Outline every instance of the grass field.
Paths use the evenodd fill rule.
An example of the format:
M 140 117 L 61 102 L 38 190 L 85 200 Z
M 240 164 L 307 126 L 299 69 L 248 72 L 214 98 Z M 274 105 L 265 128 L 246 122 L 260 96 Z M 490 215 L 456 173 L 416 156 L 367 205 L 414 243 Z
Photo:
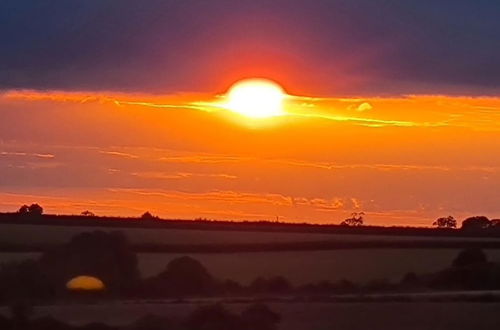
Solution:
M 334 240 L 339 241 L 388 240 L 392 241 L 425 240 L 431 240 L 452 241 L 456 240 L 465 241 L 480 241 L 486 239 L 478 237 L 452 237 L 400 236 L 378 235 L 334 234 L 278 232 L 239 231 L 219 230 L 163 229 L 100 227 L 61 226 L 14 224 L 0 224 L 0 242 L 12 243 L 27 242 L 32 244 L 41 243 L 65 243 L 73 236 L 79 233 L 96 230 L 109 231 L 122 231 L 132 243 L 182 244 L 207 244 L 252 243 L 296 242 Z M 489 241 L 500 240 L 500 238 L 488 238 Z

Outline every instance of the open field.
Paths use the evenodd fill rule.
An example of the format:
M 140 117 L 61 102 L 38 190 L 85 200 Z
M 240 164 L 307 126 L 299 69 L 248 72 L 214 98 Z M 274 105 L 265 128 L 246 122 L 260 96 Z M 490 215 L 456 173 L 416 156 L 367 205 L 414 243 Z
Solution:
M 376 329 L 393 330 L 414 330 L 429 329 L 452 330 L 489 330 L 498 328 L 498 311 L 500 307 L 500 303 L 467 303 L 459 302 L 437 303 L 429 302 L 395 303 L 269 303 L 270 308 L 282 316 L 282 321 L 278 329 L 285 330 L 358 330 Z M 135 304 L 113 303 L 115 304 L 42 306 L 35 309 L 35 316 L 50 315 L 75 325 L 79 325 L 97 321 L 115 325 L 123 325 L 131 322 L 146 314 L 155 314 L 168 317 L 183 317 L 196 308 L 197 304 L 184 303 L 174 304 Z M 238 312 L 245 308 L 247 304 L 227 304 L 227 308 Z M 0 308 L 0 313 L 7 314 L 6 308 Z
M 364 282 L 376 279 L 387 279 L 395 281 L 399 281 L 406 273 L 411 271 L 420 274 L 434 272 L 449 266 L 458 253 L 458 250 L 447 249 L 439 250 L 415 249 L 400 250 L 394 249 L 357 249 L 351 250 L 277 252 L 269 252 L 226 254 L 188 254 L 203 263 L 213 275 L 219 278 L 226 278 L 236 280 L 242 283 L 247 283 L 259 276 L 284 276 L 294 284 L 302 284 L 325 280 L 333 281 L 347 279 L 358 282 Z M 183 254 L 139 254 L 140 268 L 144 275 L 151 275 L 160 272 L 170 260 Z M 500 261 L 500 250 L 486 250 L 491 261 Z
M 180 244 L 216 244 L 249 243 L 287 242 L 308 241 L 315 241 L 331 239 L 346 240 L 367 240 L 374 237 L 378 239 L 394 239 L 394 237 L 388 236 L 329 234 L 305 233 L 271 232 L 241 231 L 180 229 L 157 229 L 135 228 L 97 227 L 87 227 L 73 226 L 67 227 L 46 225 L 2 224 L 0 227 L 0 242 L 23 242 L 28 241 L 31 243 L 63 243 L 68 241 L 73 236 L 79 233 L 97 230 L 108 231 L 120 231 L 124 233 L 131 243 Z M 471 238 L 469 239 L 476 240 L 482 238 Z
M 500 242 L 500 238 L 493 237 L 489 238 L 475 237 L 459 237 L 447 236 L 443 237 L 423 236 L 366 235 L 352 234 L 313 233 L 283 232 L 212 230 L 147 228 L 94 227 L 80 226 L 68 226 L 70 227 L 47 225 L 7 224 L 0 224 L 0 243 L 11 243 L 28 242 L 32 244 L 44 243 L 57 244 L 69 241 L 71 237 L 79 233 L 97 230 L 108 231 L 122 231 L 132 243 L 137 244 L 149 243 L 154 244 L 225 244 L 298 242 L 333 241 L 411 241 L 416 240 L 423 241 L 428 240 L 451 241 L 468 241 L 475 242 L 487 240 Z

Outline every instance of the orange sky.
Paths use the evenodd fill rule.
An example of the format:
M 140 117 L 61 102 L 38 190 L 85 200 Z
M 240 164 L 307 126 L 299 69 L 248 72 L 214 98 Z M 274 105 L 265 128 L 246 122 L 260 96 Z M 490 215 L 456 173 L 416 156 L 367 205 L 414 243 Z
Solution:
M 157 215 L 170 218 L 263 219 L 338 223 L 352 212 L 365 211 L 367 224 L 395 224 L 428 225 L 438 216 L 453 215 L 460 219 L 475 213 L 500 218 L 500 152 L 500 98 L 490 97 L 411 96 L 387 98 L 360 97 L 352 98 L 296 96 L 288 98 L 286 105 L 287 115 L 269 119 L 253 120 L 210 105 L 221 96 L 191 93 L 164 95 L 9 90 L 0 95 L 0 211 L 14 211 L 23 203 L 40 202 L 49 213 L 78 213 L 88 209 L 100 215 L 139 215 L 147 210 Z

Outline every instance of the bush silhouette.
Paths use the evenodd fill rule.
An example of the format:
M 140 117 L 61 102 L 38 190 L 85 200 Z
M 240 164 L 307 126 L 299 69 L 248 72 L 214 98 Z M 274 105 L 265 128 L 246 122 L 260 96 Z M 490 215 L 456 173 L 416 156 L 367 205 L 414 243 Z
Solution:
M 469 248 L 461 251 L 453 261 L 452 266 L 436 274 L 435 278 L 431 282 L 429 286 L 442 289 L 471 290 L 500 289 L 500 265 L 488 262 L 487 258 L 483 251 L 477 248 Z
M 94 322 L 96 323 L 91 323 L 78 328 L 80 330 L 119 330 L 119 328 L 117 327 L 107 325 L 103 323 L 102 323 Z
M 22 205 L 19 209 L 17 213 L 24 217 L 40 217 L 43 213 L 43 209 L 40 205 L 35 203 L 36 204 L 31 204 L 30 206 L 26 205 Z
M 48 299 L 54 297 L 54 291 L 46 274 L 42 271 L 38 262 L 34 260 L 26 260 L 22 261 L 19 261 L 4 263 L 0 265 L 0 299 L 3 301 L 16 301 L 26 299 L 35 300 Z
M 342 221 L 340 225 L 345 226 L 355 226 L 353 227 L 362 226 L 364 223 L 364 217 L 365 213 L 363 212 L 358 212 L 360 213 L 354 212 L 356 213 L 352 213 L 350 217 L 345 219 L 346 220 Z
M 77 276 L 86 275 L 95 277 L 103 281 L 109 291 L 113 293 L 121 294 L 129 292 L 136 286 L 139 279 L 139 271 L 137 265 L 137 258 L 135 254 L 131 249 L 124 235 L 119 232 L 113 232 L 96 231 L 92 232 L 79 234 L 72 238 L 70 242 L 45 253 L 41 257 L 40 262 L 42 269 L 49 277 L 54 287 L 60 290 L 65 290 L 66 282 Z
M 491 223 L 489 219 L 487 217 L 483 216 L 474 216 L 466 219 L 462 222 L 462 224 L 461 229 L 466 230 L 480 230 L 489 228 Z
M 292 290 L 292 286 L 287 279 L 281 276 L 278 276 L 269 278 L 268 279 L 260 277 L 256 279 L 250 284 L 250 288 L 251 292 L 256 293 L 267 293 L 278 294 L 287 293 Z
M 455 267 L 463 267 L 488 262 L 487 257 L 481 249 L 477 248 L 470 248 L 461 251 L 453 261 L 452 264 Z
M 311 294 L 317 294 L 321 295 L 328 294 L 340 294 L 353 293 L 359 291 L 359 289 L 357 285 L 350 281 L 345 279 L 340 280 L 333 283 L 329 281 L 322 281 L 315 283 L 306 284 L 300 287 L 299 290 L 304 293 Z
M 158 219 L 158 217 L 156 216 L 154 216 L 148 211 L 146 212 L 145 213 L 141 215 L 140 219 L 145 220 L 151 220 Z
M 0 315 L 0 329 L 11 329 L 11 321 L 7 318 L 2 315 Z
M 239 315 L 229 311 L 220 304 L 215 304 L 200 307 L 189 315 L 185 323 L 187 330 L 194 330 L 273 330 L 277 329 L 277 326 L 281 319 L 279 315 L 269 309 L 266 305 L 260 304 L 255 304 L 248 307 Z
M 205 267 L 197 260 L 187 256 L 173 259 L 169 262 L 165 270 L 156 276 L 147 281 L 147 291 L 151 294 L 165 296 L 178 296 L 201 295 L 213 294 L 217 286 L 215 280 Z
M 132 330 L 161 330 L 174 329 L 175 325 L 170 319 L 160 316 L 152 314 L 148 314 L 140 318 L 125 329 Z
M 221 304 L 215 304 L 213 305 L 203 306 L 194 311 L 186 320 L 186 328 L 189 330 L 227 330 L 244 329 L 243 323 L 240 317 L 224 308 Z
M 113 326 L 98 322 L 89 323 L 82 326 L 74 326 L 55 319 L 50 316 L 46 316 L 34 319 L 30 319 L 24 308 L 21 313 L 14 311 L 13 316 L 9 318 L 0 315 L 0 329 L 5 330 L 276 330 L 281 317 L 266 306 L 262 304 L 256 304 L 248 306 L 240 315 L 226 309 L 222 304 L 217 303 L 198 307 L 185 318 L 177 318 L 172 320 L 158 315 L 148 314 L 140 318 L 136 321 L 128 325 L 122 326 Z
M 30 325 L 29 329 L 44 330 L 67 330 L 74 329 L 73 327 L 60 321 L 55 319 L 52 317 L 46 316 L 48 317 L 44 317 L 36 319 L 31 321 L 29 325 Z
M 273 330 L 277 329 L 277 326 L 281 319 L 281 317 L 276 313 L 270 310 L 266 305 L 262 304 L 255 304 L 250 306 L 242 312 L 241 316 L 246 330 Z
M 80 216 L 81 214 L 81 216 L 90 217 L 95 217 L 96 215 L 96 214 L 88 210 L 81 212 Z
M 415 272 L 407 272 L 403 277 L 400 282 L 400 285 L 402 288 L 411 289 L 417 288 L 422 286 L 422 283 L 420 279 Z

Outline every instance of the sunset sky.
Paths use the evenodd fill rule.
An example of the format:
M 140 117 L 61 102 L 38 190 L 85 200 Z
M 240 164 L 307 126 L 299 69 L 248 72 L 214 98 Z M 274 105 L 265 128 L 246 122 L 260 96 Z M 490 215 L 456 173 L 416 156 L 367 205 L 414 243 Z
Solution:
M 47 213 L 78 214 L 87 209 L 99 215 L 137 216 L 147 211 L 165 218 L 195 218 L 300 221 L 337 224 L 352 212 L 365 211 L 367 224 L 402 225 L 430 225 L 437 216 L 453 215 L 459 219 L 472 215 L 500 216 L 500 19 L 500 1 L 466 1 L 301 1 L 297 0 L 183 1 L 81 0 L 26 1 L 8 0 L 0 2 L 0 211 L 15 211 L 22 204 L 39 202 Z M 258 119 L 240 115 L 223 106 L 228 89 L 237 81 L 254 77 L 271 79 L 285 90 L 282 115 Z

